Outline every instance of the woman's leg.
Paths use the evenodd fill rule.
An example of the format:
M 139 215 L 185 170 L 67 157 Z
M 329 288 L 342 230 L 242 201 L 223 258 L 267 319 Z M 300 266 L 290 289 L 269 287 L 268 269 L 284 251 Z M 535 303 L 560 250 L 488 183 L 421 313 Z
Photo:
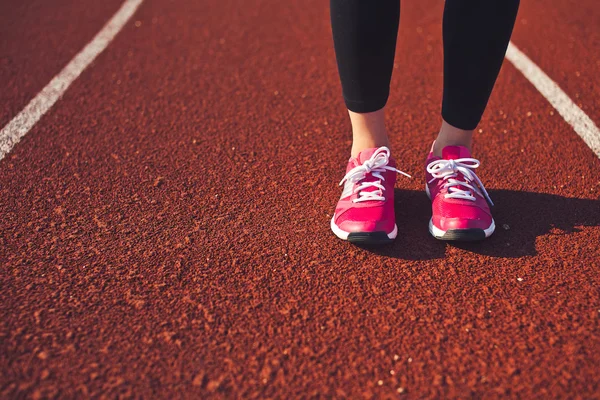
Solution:
M 435 237 L 442 240 L 463 241 L 482 240 L 491 235 L 496 228 L 490 209 L 491 200 L 482 183 L 474 171 L 480 163 L 471 156 L 471 142 L 473 131 L 480 121 L 500 69 L 511 34 L 520 0 L 446 0 L 443 25 L 444 45 L 444 89 L 442 109 L 443 124 L 426 163 L 427 192 L 432 200 L 432 217 L 429 224 L 429 231 Z
M 342 85 L 344 99 L 351 119 L 353 134 L 352 156 L 356 157 L 358 153 L 365 149 L 389 145 L 384 118 L 384 108 L 388 98 L 394 59 L 400 12 L 400 0 L 330 0 L 331 20 L 335 50 L 339 73 Z
M 434 154 L 440 157 L 442 148 L 449 145 L 460 145 L 470 149 L 473 131 L 479 122 L 484 111 L 504 58 L 519 7 L 519 0 L 446 0 L 443 21 L 444 61 L 444 91 L 442 105 L 443 123 L 434 146 Z
M 332 29 L 335 49 L 345 102 L 350 114 L 353 134 L 352 157 L 348 162 L 342 183 L 344 187 L 331 222 L 331 229 L 337 237 L 354 243 L 371 244 L 386 243 L 395 238 L 397 234 L 394 209 L 394 187 L 396 179 L 395 163 L 388 148 L 388 139 L 384 116 L 384 108 L 388 99 L 390 83 L 393 67 L 400 9 L 399 0 L 330 0 Z

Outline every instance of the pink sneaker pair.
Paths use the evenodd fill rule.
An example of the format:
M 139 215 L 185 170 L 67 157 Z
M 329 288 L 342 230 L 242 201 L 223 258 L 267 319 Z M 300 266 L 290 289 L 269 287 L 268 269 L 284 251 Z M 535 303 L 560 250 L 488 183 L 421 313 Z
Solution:
M 426 192 L 432 201 L 432 217 L 429 224 L 429 231 L 435 238 L 443 240 L 469 241 L 480 240 L 490 236 L 496 228 L 487 203 L 493 204 L 483 185 L 473 170 L 480 165 L 479 161 L 471 157 L 469 150 L 461 146 L 449 146 L 442 149 L 442 158 L 436 157 L 430 152 L 426 162 Z M 395 220 L 394 205 L 394 189 L 397 172 L 409 177 L 409 175 L 396 169 L 396 164 L 387 147 L 365 149 L 355 158 L 350 158 L 345 176 L 340 183 L 344 188 L 331 222 L 331 229 L 337 237 L 354 243 L 369 244 L 387 243 L 396 238 L 398 230 Z

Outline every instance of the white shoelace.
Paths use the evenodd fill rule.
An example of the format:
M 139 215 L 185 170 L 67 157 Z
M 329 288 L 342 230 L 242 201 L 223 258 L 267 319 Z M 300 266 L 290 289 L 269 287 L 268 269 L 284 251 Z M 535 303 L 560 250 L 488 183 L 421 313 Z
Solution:
M 341 186 L 347 181 L 354 184 L 364 179 L 367 173 L 371 173 L 372 176 L 378 179 L 378 181 L 370 182 L 364 182 L 357 186 L 352 192 L 352 194 L 358 193 L 358 197 L 352 202 L 374 201 L 372 200 L 382 201 L 386 200 L 382 193 L 385 189 L 381 182 L 385 180 L 382 174 L 386 171 L 395 171 L 410 178 L 410 175 L 388 165 L 390 154 L 390 150 L 384 146 L 376 150 L 369 159 L 363 162 L 363 164 L 354 168 L 347 173 L 339 184 Z M 367 192 L 363 190 L 374 186 L 377 190 Z
M 436 179 L 442 179 L 447 182 L 442 186 L 448 190 L 444 197 L 447 198 L 457 198 L 475 201 L 474 193 L 486 198 L 493 207 L 493 203 L 481 181 L 472 169 L 479 168 L 480 163 L 477 159 L 471 158 L 458 158 L 460 159 L 448 160 L 442 159 L 431 162 L 426 169 L 433 177 L 428 183 L 432 182 Z M 455 179 L 460 173 L 464 177 L 465 181 Z M 471 183 L 477 183 L 473 186 Z

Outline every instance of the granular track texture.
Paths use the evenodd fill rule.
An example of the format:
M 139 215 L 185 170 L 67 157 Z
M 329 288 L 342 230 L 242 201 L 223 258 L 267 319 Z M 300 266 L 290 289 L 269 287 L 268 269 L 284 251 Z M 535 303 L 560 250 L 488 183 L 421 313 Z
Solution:
M 399 168 L 413 174 L 413 180 L 399 178 L 396 188 L 398 239 L 391 245 L 367 250 L 336 239 L 328 229 L 350 145 L 350 128 L 342 101 L 332 45 L 327 1 L 244 1 L 146 0 L 122 32 L 0 164 L 0 398 L 142 398 L 297 398 L 301 397 L 406 398 L 597 398 L 600 388 L 600 161 L 520 73 L 506 62 L 476 138 L 475 154 L 483 164 L 478 172 L 495 203 L 496 232 L 488 241 L 457 246 L 434 240 L 427 231 L 431 205 L 424 192 L 423 162 L 438 126 L 442 84 L 441 1 L 404 2 L 389 112 L 392 146 Z M 600 122 L 597 77 L 598 6 L 593 2 L 559 0 L 542 25 L 532 26 L 541 5 L 523 4 L 513 40 L 556 80 L 596 123 Z M 6 107 L 0 116 L 5 124 L 73 56 L 69 49 L 36 56 L 35 43 L 61 40 L 47 35 L 68 30 L 82 36 L 67 41 L 77 52 L 119 5 L 107 1 L 87 23 L 74 12 L 66 27 L 31 23 L 31 33 L 22 39 L 31 46 L 18 51 L 18 43 L 1 44 L 9 59 L 0 73 Z M 35 22 L 41 7 L 24 8 L 20 18 Z M 86 5 L 62 0 L 55 6 L 83 11 Z M 550 34 L 560 37 L 549 46 L 541 42 Z M 577 16 L 559 20 L 568 11 Z

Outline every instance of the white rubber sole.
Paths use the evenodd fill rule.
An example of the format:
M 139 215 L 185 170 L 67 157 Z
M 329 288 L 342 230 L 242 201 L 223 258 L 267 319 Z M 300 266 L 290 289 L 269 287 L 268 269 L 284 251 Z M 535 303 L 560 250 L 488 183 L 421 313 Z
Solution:
M 335 217 L 335 214 L 334 216 L 331 220 L 330 227 L 331 225 L 331 229 L 335 235 L 339 238 L 343 240 L 348 240 L 348 236 L 352 233 L 360 233 L 358 232 L 347 232 L 343 230 L 336 225 L 334 221 Z M 396 238 L 397 237 L 398 229 L 396 224 L 394 224 L 394 228 L 392 232 L 388 233 L 386 233 L 388 239 L 392 240 Z M 367 233 L 369 232 L 364 232 Z
M 430 219 L 429 224 L 429 231 L 432 236 L 437 239 L 441 239 L 452 240 L 454 239 L 446 239 L 445 236 L 448 231 L 445 231 L 438 228 L 434 225 L 432 219 Z M 493 219 L 492 218 L 492 222 L 490 226 L 486 229 L 482 229 L 485 235 L 485 239 L 491 236 L 495 230 L 495 223 Z M 458 230 L 450 230 L 453 231 L 460 231 Z

